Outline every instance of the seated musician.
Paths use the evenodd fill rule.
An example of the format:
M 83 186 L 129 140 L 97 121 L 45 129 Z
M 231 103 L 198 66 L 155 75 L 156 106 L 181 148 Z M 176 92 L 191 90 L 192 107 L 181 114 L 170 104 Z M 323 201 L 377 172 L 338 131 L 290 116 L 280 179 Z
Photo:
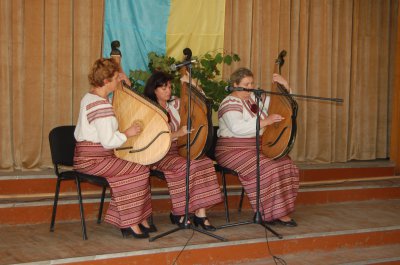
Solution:
M 75 137 L 77 141 L 74 159 L 74 169 L 80 172 L 105 177 L 111 188 L 111 201 L 105 217 L 105 221 L 114 225 L 121 229 L 122 235 L 126 237 L 131 235 L 137 238 L 149 238 L 148 233 L 157 231 L 156 226 L 148 224 L 147 219 L 152 213 L 149 179 L 149 171 L 147 167 L 120 159 L 114 156 L 113 149 L 122 145 L 130 137 L 138 134 L 142 131 L 139 125 L 133 125 L 123 132 L 119 131 L 112 105 L 108 102 L 108 95 L 113 92 L 120 81 L 130 82 L 124 73 L 120 73 L 121 69 L 113 59 L 102 59 L 95 60 L 88 76 L 91 87 L 81 100 L 79 117 L 75 131 Z
M 257 107 L 254 94 L 246 91 L 234 91 L 224 99 L 221 104 L 218 111 L 219 122 L 218 139 L 215 153 L 217 162 L 222 166 L 232 169 L 238 172 L 239 178 L 245 190 L 254 211 L 256 212 L 256 125 L 256 120 L 257 112 L 261 107 L 260 124 L 260 138 L 266 126 L 274 123 L 279 122 L 283 119 L 279 114 L 267 113 L 269 101 L 269 97 L 264 97 L 265 105 L 261 101 L 259 107 Z M 288 156 L 275 160 L 271 160 L 260 152 L 260 205 L 259 209 L 263 220 L 269 224 L 279 224 L 291 227 L 297 226 L 297 223 L 289 216 L 294 210 L 294 205 L 298 190 L 299 184 L 299 171 Z M 233 86 L 254 89 L 253 73 L 248 68 L 240 68 L 231 74 L 230 80 Z M 282 84 L 288 90 L 288 82 L 279 75 L 273 74 L 273 81 Z
M 178 151 L 177 140 L 178 137 L 187 135 L 187 126 L 180 126 L 180 121 L 186 117 L 180 117 L 179 112 L 180 102 L 179 98 L 171 97 L 171 83 L 172 77 L 165 73 L 161 72 L 156 72 L 150 76 L 145 86 L 144 94 L 149 98 L 156 102 L 167 111 L 170 120 L 169 123 L 172 133 L 172 142 L 170 150 L 162 160 L 154 164 L 154 167 L 164 173 L 172 202 L 172 211 L 170 215 L 171 222 L 181 227 L 184 225 L 185 204 L 186 196 L 185 190 L 186 164 L 187 159 L 179 155 Z M 205 157 L 197 160 L 191 160 L 190 164 L 189 189 L 189 212 L 194 214 L 193 221 L 195 226 L 200 225 L 204 230 L 215 231 L 215 227 L 211 224 L 206 215 L 206 209 L 222 201 L 220 188 L 214 168 L 213 163 L 210 159 Z

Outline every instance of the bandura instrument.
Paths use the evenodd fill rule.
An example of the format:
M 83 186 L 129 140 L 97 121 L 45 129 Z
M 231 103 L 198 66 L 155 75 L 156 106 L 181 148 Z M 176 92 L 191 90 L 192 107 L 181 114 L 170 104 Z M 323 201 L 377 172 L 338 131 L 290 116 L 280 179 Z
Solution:
M 195 87 L 186 82 L 182 82 L 180 97 L 181 102 L 180 107 L 181 126 L 187 125 L 188 121 L 187 117 L 189 114 L 191 125 L 190 142 L 190 160 L 201 158 L 208 150 L 212 146 L 213 132 L 214 132 L 212 122 L 212 100 L 208 98 Z M 178 150 L 180 155 L 187 158 L 187 145 L 188 137 L 186 135 L 178 138 Z M 191 52 L 189 48 L 184 49 L 185 61 L 190 61 L 191 57 Z M 184 67 L 180 70 L 182 75 L 186 74 L 186 68 Z M 189 107 L 189 94 L 191 99 L 190 104 L 190 110 Z
M 129 137 L 127 141 L 120 147 L 115 149 L 114 153 L 118 158 L 144 165 L 152 164 L 160 160 L 166 155 L 170 148 L 171 142 L 171 134 L 168 122 L 168 116 L 162 108 L 156 105 L 149 99 L 145 98 L 145 96 L 131 89 L 125 82 L 121 82 L 114 91 L 112 103 L 119 127 L 119 131 L 123 132 L 134 123 L 140 124 L 142 130 L 140 134 L 135 136 Z M 113 41 L 112 45 L 111 57 L 119 63 L 121 59 L 121 52 L 118 50 L 119 42 Z
M 195 88 L 184 81 L 182 85 L 180 98 L 181 98 L 180 112 L 181 122 L 181 126 L 187 125 L 187 116 L 189 112 L 191 122 L 190 147 L 190 159 L 196 159 L 201 158 L 208 150 L 212 144 L 213 130 L 211 113 L 212 101 L 209 99 Z M 178 148 L 180 156 L 187 157 L 187 135 L 178 138 Z M 191 98 L 190 111 L 188 105 L 188 90 L 191 89 Z
M 286 89 L 284 86 L 278 83 L 274 82 L 271 91 L 264 91 L 264 93 L 270 94 L 270 102 L 268 110 L 268 114 L 278 114 L 285 118 L 282 121 L 266 126 L 261 139 L 261 150 L 264 155 L 272 159 L 278 159 L 288 154 L 292 149 L 295 142 L 297 130 L 297 124 L 296 119 L 297 117 L 298 105 L 294 97 L 318 100 L 332 101 L 333 102 L 341 103 L 344 101 L 339 98 L 331 98 L 314 96 L 291 94 Z M 284 63 L 284 58 L 286 55 L 286 51 L 282 50 L 275 62 L 274 73 L 281 74 L 281 68 Z
M 276 82 L 274 82 L 271 89 L 270 102 L 268 110 L 268 114 L 278 114 L 285 118 L 282 121 L 266 126 L 261 139 L 261 150 L 264 155 L 272 159 L 278 159 L 289 153 L 293 147 L 296 138 L 297 126 L 296 119 L 297 115 L 298 105 L 289 92 L 285 88 L 284 86 Z M 284 56 L 286 56 L 286 51 L 282 50 L 275 62 L 274 73 L 281 73 L 281 68 L 284 63 Z

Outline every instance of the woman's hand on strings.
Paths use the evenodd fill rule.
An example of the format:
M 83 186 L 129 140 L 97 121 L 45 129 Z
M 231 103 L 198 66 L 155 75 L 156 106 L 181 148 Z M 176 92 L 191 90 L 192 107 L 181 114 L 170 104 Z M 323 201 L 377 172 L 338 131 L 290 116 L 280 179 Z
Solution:
M 291 90 L 289 86 L 288 81 L 280 75 L 276 73 L 274 73 L 272 79 L 272 81 L 280 84 L 284 86 L 287 91 L 291 92 Z
M 187 135 L 188 131 L 187 133 L 187 126 L 185 125 L 183 126 L 179 129 L 177 133 L 178 133 L 178 137 L 184 136 Z
M 282 115 L 276 114 L 272 114 L 270 115 L 265 119 L 260 121 L 260 125 L 261 127 L 265 127 L 265 126 L 273 124 L 281 121 L 284 120 L 284 117 L 280 116 Z
M 192 129 L 188 132 L 187 126 L 185 125 L 180 128 L 180 129 L 176 131 L 171 134 L 171 139 L 172 141 L 178 139 L 176 138 L 181 137 L 187 135 L 187 134 L 192 132 L 195 129 Z
M 120 72 L 118 76 L 120 82 L 123 81 L 128 85 L 131 86 L 131 82 L 127 76 L 124 72 Z
M 199 91 L 204 94 L 204 92 L 202 88 L 199 84 L 198 80 L 197 80 L 193 78 L 192 79 L 192 86 L 193 86 Z M 181 82 L 189 83 L 189 73 L 186 69 L 185 74 L 182 75 L 180 79 Z
M 139 135 L 142 131 L 142 127 L 139 123 L 135 123 L 131 125 L 132 126 L 128 128 L 124 133 L 127 137 L 136 136 L 134 135 Z
M 185 125 L 181 127 L 178 131 L 178 137 L 184 136 L 188 134 L 189 133 L 190 133 L 195 129 L 192 129 L 189 131 L 188 132 L 187 125 Z

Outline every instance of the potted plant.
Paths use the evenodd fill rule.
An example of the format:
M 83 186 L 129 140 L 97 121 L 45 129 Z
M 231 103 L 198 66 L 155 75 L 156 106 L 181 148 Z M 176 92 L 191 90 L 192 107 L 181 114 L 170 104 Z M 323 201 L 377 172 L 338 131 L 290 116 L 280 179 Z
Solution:
M 204 92 L 205 92 L 206 96 L 213 100 L 213 108 L 216 112 L 220 104 L 227 94 L 224 88 L 228 85 L 228 81 L 222 80 L 221 75 L 220 68 L 222 64 L 230 65 L 232 62 L 241 60 L 237 54 L 226 54 L 219 52 L 208 52 L 202 56 L 196 57 L 195 56 L 191 59 L 196 59 L 199 63 L 192 65 L 192 77 L 200 82 Z M 148 71 L 138 70 L 130 70 L 129 78 L 130 78 L 133 87 L 139 92 L 143 93 L 144 84 L 151 74 L 155 71 L 162 71 L 170 74 L 173 78 L 172 82 L 173 90 L 173 94 L 179 96 L 181 84 L 179 71 L 175 71 L 171 70 L 170 66 L 178 61 L 175 58 L 164 55 L 159 55 L 151 51 L 148 55 L 149 60 Z

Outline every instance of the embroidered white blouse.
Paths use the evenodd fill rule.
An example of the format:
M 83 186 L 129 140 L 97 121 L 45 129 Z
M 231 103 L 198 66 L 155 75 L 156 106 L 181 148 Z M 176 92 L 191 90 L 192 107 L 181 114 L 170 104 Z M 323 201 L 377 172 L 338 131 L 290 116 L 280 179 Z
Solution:
M 170 100 L 167 102 L 166 111 L 168 112 L 169 116 L 170 119 L 169 124 L 171 128 L 171 132 L 175 132 L 179 130 L 180 129 L 180 125 L 181 119 L 179 112 L 180 106 L 180 98 L 173 96 L 172 96 Z M 173 139 L 173 141 L 178 139 L 176 138 L 177 139 Z
M 257 112 L 256 101 L 253 93 L 249 100 L 243 100 L 239 98 L 229 95 L 222 101 L 218 111 L 219 124 L 218 137 L 252 138 L 256 136 L 256 124 Z M 259 106 L 261 110 L 260 119 L 264 119 L 268 116 L 267 112 L 269 104 L 270 97 L 266 97 L 264 102 L 260 101 Z M 260 135 L 263 133 L 264 129 L 262 127 L 260 130 Z
M 113 108 L 109 101 L 99 96 L 89 93 L 88 93 L 81 99 L 80 110 L 78 120 L 74 134 L 77 141 L 89 141 L 95 143 L 100 143 L 104 148 L 109 149 L 120 147 L 127 139 L 126 135 L 118 131 L 118 123 L 115 116 Z

